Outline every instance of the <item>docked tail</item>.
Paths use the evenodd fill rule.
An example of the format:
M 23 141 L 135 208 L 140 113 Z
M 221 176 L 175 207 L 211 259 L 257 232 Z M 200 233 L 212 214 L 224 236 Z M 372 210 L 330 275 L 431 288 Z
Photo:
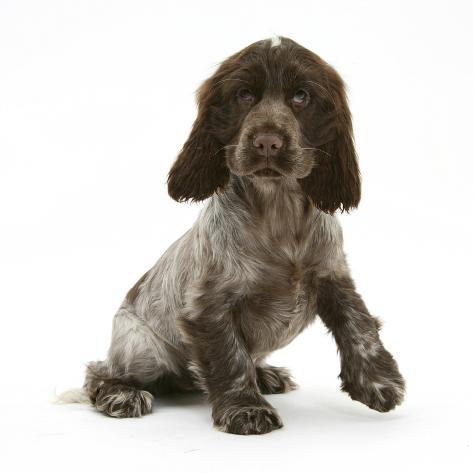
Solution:
M 67 390 L 59 394 L 54 393 L 54 397 L 53 402 L 57 404 L 70 404 L 72 403 L 91 404 L 89 397 L 86 392 L 82 387 L 77 389 L 73 389 Z

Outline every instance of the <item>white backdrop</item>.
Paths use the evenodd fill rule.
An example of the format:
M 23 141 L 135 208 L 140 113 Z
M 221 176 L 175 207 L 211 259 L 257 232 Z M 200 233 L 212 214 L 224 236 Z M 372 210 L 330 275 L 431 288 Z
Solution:
M 196 472 L 363 471 L 472 471 L 472 335 L 471 282 L 473 228 L 470 205 L 472 201 L 473 9 L 472 1 L 323 1 L 221 2 L 1 0 L 0 7 L 0 274 L 2 326 L 0 333 L 1 376 L 0 467 L 2 471 L 138 471 L 143 468 L 170 473 L 191 470 Z M 195 114 L 194 91 L 221 60 L 250 43 L 277 34 L 291 37 L 334 65 L 347 82 L 364 185 L 360 209 L 342 217 L 347 251 L 357 285 L 371 311 L 384 320 L 383 341 L 396 357 L 408 384 L 405 404 L 388 415 L 375 412 L 339 393 L 337 347 L 319 321 L 288 347 L 272 356 L 273 363 L 290 367 L 301 387 L 297 392 L 270 397 L 285 422 L 284 429 L 262 437 L 241 437 L 223 434 L 212 429 L 209 407 L 201 396 L 157 399 L 154 414 L 141 419 L 113 420 L 98 414 L 85 405 L 57 406 L 48 402 L 55 387 L 59 390 L 82 384 L 85 361 L 103 358 L 108 347 L 113 314 L 128 289 L 194 221 L 201 206 L 177 204 L 168 197 L 165 182 L 168 169 L 187 136 Z

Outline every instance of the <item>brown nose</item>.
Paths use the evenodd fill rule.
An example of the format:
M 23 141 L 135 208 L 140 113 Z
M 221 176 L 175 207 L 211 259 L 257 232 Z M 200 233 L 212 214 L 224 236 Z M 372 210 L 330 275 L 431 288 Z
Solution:
M 268 157 L 277 155 L 283 144 L 282 139 L 278 135 L 272 134 L 258 134 L 255 138 L 253 144 L 256 149 L 256 151 L 259 155 Z

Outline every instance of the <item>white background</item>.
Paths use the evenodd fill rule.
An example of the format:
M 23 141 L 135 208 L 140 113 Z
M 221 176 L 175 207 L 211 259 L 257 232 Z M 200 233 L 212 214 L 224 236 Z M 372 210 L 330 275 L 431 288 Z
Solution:
M 3 472 L 110 471 L 210 472 L 355 471 L 371 472 L 472 471 L 473 466 L 471 256 L 472 228 L 473 6 L 472 1 L 273 1 L 269 2 L 89 1 L 0 1 L 0 285 L 1 291 L 0 468 Z M 86 405 L 51 405 L 52 391 L 82 385 L 85 362 L 103 358 L 108 347 L 112 317 L 127 290 L 194 221 L 201 206 L 177 204 L 167 196 L 166 175 L 196 116 L 193 92 L 221 60 L 250 43 L 276 34 L 287 36 L 312 49 L 337 68 L 348 85 L 364 187 L 360 209 L 342 217 L 348 256 L 357 285 L 371 311 L 384 320 L 383 341 L 395 355 L 408 384 L 406 402 L 388 415 L 375 412 L 339 393 L 337 347 L 319 321 L 291 345 L 273 356 L 273 363 L 291 367 L 301 389 L 291 394 L 270 397 L 285 422 L 285 429 L 260 437 L 238 437 L 213 430 L 207 403 L 199 396 L 157 399 L 153 414 L 141 419 L 115 420 L 99 415 Z

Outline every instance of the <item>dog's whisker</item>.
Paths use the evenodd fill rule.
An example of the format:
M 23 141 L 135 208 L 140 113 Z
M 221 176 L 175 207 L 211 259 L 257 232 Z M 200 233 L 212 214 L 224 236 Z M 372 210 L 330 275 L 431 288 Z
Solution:
M 321 152 L 325 154 L 330 157 L 332 156 L 331 154 L 319 148 L 311 147 L 304 147 L 300 149 L 307 150 L 313 150 Z
M 323 86 L 319 83 L 315 81 L 311 80 L 307 80 L 306 82 L 314 85 L 324 92 L 328 97 L 330 97 L 331 100 L 334 104 L 334 99 L 332 93 L 327 88 Z
M 242 79 L 234 78 L 229 78 L 225 79 L 222 79 L 216 82 L 215 85 L 217 85 L 223 82 L 232 81 L 236 81 L 248 84 L 248 81 Z
M 219 152 L 225 149 L 233 147 L 237 147 L 239 145 L 228 145 L 224 146 L 220 148 L 212 155 L 211 154 L 211 158 L 215 157 Z

